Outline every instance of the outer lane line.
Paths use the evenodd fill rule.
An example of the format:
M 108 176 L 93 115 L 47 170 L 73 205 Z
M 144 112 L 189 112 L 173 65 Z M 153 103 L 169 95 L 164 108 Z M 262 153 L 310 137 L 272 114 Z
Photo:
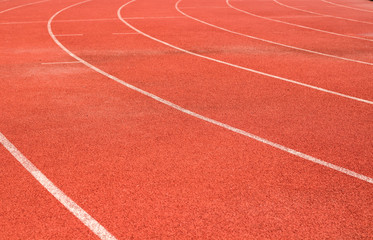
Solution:
M 241 36 L 253 39 L 272 44 L 284 47 L 293 49 L 310 53 L 338 59 L 357 63 L 369 65 L 373 66 L 373 63 L 352 59 L 347 58 L 329 54 L 319 52 L 301 48 L 276 42 L 245 34 L 227 29 L 204 21 L 191 16 L 182 11 L 178 6 L 181 1 L 183 0 L 179 0 L 175 5 L 176 10 L 188 18 L 192 19 L 199 22 L 218 29 L 231 33 Z
M 79 57 L 73 53 L 62 44 L 58 40 L 54 35 L 51 26 L 53 19 L 60 13 L 68 9 L 81 4 L 91 1 L 92 0 L 87 0 L 67 7 L 61 10 L 51 17 L 48 23 L 48 31 L 51 37 L 58 46 L 69 55 L 88 67 L 97 72 L 105 76 L 126 87 L 142 94 L 156 101 L 164 104 L 174 109 L 196 118 L 236 133 L 250 138 L 273 147 L 277 149 L 281 150 L 293 155 L 334 170 L 345 174 L 369 183 L 373 185 L 373 178 L 368 177 L 339 166 L 329 163 L 311 156 L 286 147 L 276 143 L 270 141 L 240 129 L 233 127 L 229 125 L 204 116 L 182 107 L 139 88 L 132 85 L 106 72 L 91 64 Z M 118 18 L 125 23 L 129 25 L 122 17 L 120 13 L 122 9 L 133 1 L 130 1 L 120 7 L 117 12 Z
M 331 2 L 324 0 L 320 0 L 323 2 L 334 5 L 341 7 L 352 9 L 365 12 L 369 12 L 373 13 L 373 11 L 368 10 L 364 9 L 356 8 L 350 6 L 339 4 L 332 2 Z
M 271 21 L 289 25 L 305 29 L 316 31 L 324 33 L 338 36 L 343 37 L 351 38 L 356 39 L 373 42 L 373 39 L 366 38 L 343 34 L 329 31 L 315 28 L 310 27 L 293 23 L 288 22 L 280 20 L 267 17 L 254 14 L 245 10 L 243 10 L 234 6 L 230 3 L 230 0 L 226 0 L 226 4 L 233 9 L 249 15 L 264 19 Z
M 46 2 L 50 0 L 41 0 L 43 1 L 39 1 L 25 4 L 14 7 L 1 11 L 0 10 L 0 14 L 3 13 L 16 9 L 27 6 L 36 4 Z
M 55 185 L 34 165 L 0 132 L 0 142 L 13 156 L 43 187 L 51 194 L 66 208 L 75 216 L 85 225 L 95 233 L 100 239 L 107 240 L 115 240 L 116 238 L 112 235 L 99 223 L 92 217 L 70 198 L 61 190 Z
M 373 24 L 373 22 L 360 21 L 360 20 L 353 19 L 347 18 L 331 15 L 323 14 L 315 12 L 302 9 L 287 5 L 280 2 L 276 0 L 271 0 L 282 6 L 299 11 L 300 11 L 317 15 L 333 18 L 345 20 L 349 21 L 362 23 L 369 24 Z
M 326 89 L 315 86 L 308 84 L 302 83 L 297 81 L 282 77 L 266 73 L 256 70 L 238 65 L 227 62 L 206 56 L 186 50 L 166 42 L 151 36 L 141 31 L 130 24 L 123 18 L 118 14 L 119 19 L 129 27 L 135 31 L 155 41 L 175 49 L 188 54 L 192 55 L 212 61 L 229 66 L 243 70 L 261 75 L 280 80 L 286 82 L 291 83 L 312 89 L 331 94 L 349 99 L 373 105 L 373 101 L 368 100 L 355 97 L 341 93 Z M 133 0 L 125 4 L 127 5 L 137 0 Z

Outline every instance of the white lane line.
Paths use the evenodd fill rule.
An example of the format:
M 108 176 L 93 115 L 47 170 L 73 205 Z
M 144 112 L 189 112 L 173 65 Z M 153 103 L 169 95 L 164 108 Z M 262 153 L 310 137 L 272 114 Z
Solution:
M 352 9 L 359 11 L 368 12 L 369 12 L 373 13 L 373 9 L 372 11 L 365 9 L 357 8 L 345 5 L 339 4 L 332 2 L 324 0 L 320 0 L 323 2 L 334 5 L 341 7 Z
M 43 65 L 49 65 L 64 64 L 72 64 L 81 63 L 78 61 L 69 61 L 67 62 L 52 62 L 40 63 Z
M 140 33 L 134 32 L 129 32 L 125 33 L 111 33 L 114 35 L 137 35 Z
M 280 46 L 297 50 L 310 53 L 338 59 L 357 63 L 369 65 L 373 66 L 373 63 L 371 63 L 359 60 L 351 59 L 334 55 L 319 52 L 301 48 L 276 42 L 264 39 L 234 31 L 209 23 L 191 16 L 180 10 L 178 6 L 182 0 L 179 0 L 175 5 L 176 10 L 188 18 L 192 19 L 199 22 L 218 29 L 231 33 L 241 36 L 253 39 L 272 44 Z
M 91 1 L 92 0 L 88 0 L 72 5 L 61 10 L 51 17 L 51 18 L 48 22 L 48 31 L 51 37 L 57 45 L 69 55 L 88 67 L 97 72 L 109 78 L 126 87 L 142 94 L 154 100 L 164 104 L 172 108 L 199 119 L 204 121 L 250 138 L 273 147 L 277 149 L 281 150 L 293 155 L 321 165 L 334 170 L 356 178 L 369 183 L 373 184 L 373 179 L 369 177 L 363 175 L 344 168 L 324 161 L 311 156 L 286 147 L 276 143 L 270 141 L 240 129 L 233 127 L 229 125 L 204 116 L 189 110 L 182 107 L 157 96 L 151 93 L 134 86 L 102 70 L 82 59 L 77 56 L 68 49 L 63 45 L 58 40 L 53 34 L 51 24 L 54 18 L 60 13 L 68 9 L 81 4 Z M 118 9 L 117 14 L 120 19 L 125 22 L 122 17 L 120 11 L 127 5 L 134 1 L 131 1 L 123 5 Z
M 83 34 L 56 34 L 55 36 L 63 37 L 64 36 L 83 36 Z
M 153 40 L 175 49 L 188 54 L 192 55 L 212 61 L 219 63 L 236 68 L 250 72 L 265 76 L 283 81 L 298 85 L 312 89 L 331 94 L 345 98 L 369 104 L 373 104 L 373 102 L 369 100 L 359 98 L 322 88 L 308 84 L 303 83 L 293 80 L 278 76 L 266 73 L 256 70 L 238 65 L 227 62 L 206 56 L 186 50 L 166 42 L 151 36 L 141 31 L 130 24 L 123 18 L 118 14 L 119 19 L 129 27 L 135 31 Z M 127 5 L 137 0 L 133 0 L 125 4 Z
M 0 11 L 0 14 L 3 13 L 13 10 L 27 6 L 36 4 L 46 2 L 50 0 L 41 0 L 43 1 L 39 1 L 25 4 L 14 7 L 4 10 Z
M 271 0 L 282 6 L 299 11 L 305 12 L 317 15 L 333 18 L 345 20 L 349 21 L 362 23 L 367 24 L 373 24 L 373 22 L 362 21 L 354 19 L 347 18 L 331 15 L 323 14 L 315 12 L 302 9 L 287 5 L 280 2 L 276 0 Z
M 373 42 L 373 39 L 366 38 L 343 34 L 329 31 L 315 28 L 310 27 L 302 25 L 292 23 L 271 18 L 258 15 L 252 13 L 245 10 L 243 10 L 234 6 L 230 3 L 230 0 L 226 0 L 226 4 L 233 9 L 246 14 L 257 17 L 263 19 L 267 20 L 284 24 L 296 27 L 324 33 L 338 36 L 343 37 L 351 38 L 360 40 L 369 41 Z
M 0 142 L 13 156 L 43 187 L 50 193 L 74 215 L 90 229 L 98 236 L 102 239 L 109 240 L 115 240 L 116 238 L 112 235 L 99 223 L 91 216 L 70 198 L 61 190 L 55 185 L 34 165 L 0 132 Z

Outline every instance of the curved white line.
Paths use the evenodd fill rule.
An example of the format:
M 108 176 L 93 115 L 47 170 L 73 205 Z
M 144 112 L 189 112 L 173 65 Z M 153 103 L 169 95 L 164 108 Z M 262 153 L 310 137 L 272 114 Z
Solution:
M 176 10 L 188 18 L 192 19 L 199 22 L 218 29 L 231 33 L 241 36 L 253 39 L 272 44 L 280 46 L 297 50 L 310 53 L 338 59 L 357 63 L 373 66 L 373 63 L 352 59 L 347 58 L 329 54 L 319 52 L 301 48 L 276 42 L 249 35 L 234 31 L 206 22 L 197 18 L 191 16 L 182 11 L 178 6 L 181 1 L 183 0 L 179 0 L 175 5 Z
M 324 0 L 320 0 L 323 2 L 334 5 L 341 7 L 352 9 L 365 12 L 372 12 L 373 14 L 373 11 L 368 10 L 364 9 L 357 8 L 345 5 L 339 4 L 332 2 L 331 2 Z
M 373 101 L 368 100 L 355 97 L 341 93 L 314 86 L 309 84 L 302 83 L 297 81 L 282 77 L 266 73 L 256 70 L 238 65 L 227 62 L 206 56 L 186 50 L 166 42 L 151 36 L 141 31 L 130 24 L 123 18 L 119 19 L 129 27 L 139 33 L 153 40 L 175 49 L 188 54 L 212 61 L 229 66 L 250 72 L 265 76 L 283 81 L 298 85 L 312 89 L 331 94 L 349 99 L 354 100 L 365 103 L 373 104 Z M 126 4 L 128 4 L 133 2 L 137 0 L 133 0 Z
M 242 130 L 229 125 L 204 116 L 184 108 L 171 102 L 157 96 L 151 93 L 134 86 L 114 76 L 109 74 L 102 70 L 89 63 L 81 58 L 77 56 L 60 43 L 56 37 L 55 37 L 51 28 L 51 23 L 53 19 L 58 13 L 55 14 L 48 23 L 48 31 L 51 37 L 56 44 L 63 50 L 72 57 L 83 64 L 95 71 L 105 76 L 126 87 L 142 94 L 156 101 L 164 104 L 174 109 L 204 121 L 223 128 L 225 129 L 250 138 L 278 149 L 286 152 L 293 155 L 334 170 L 356 178 L 369 183 L 373 184 L 373 178 L 368 177 L 363 175 L 344 168 L 324 161 L 311 156 L 286 147 Z M 123 8 L 129 4 L 135 0 L 133 0 L 123 5 L 118 9 L 117 13 L 120 20 L 129 25 L 123 18 L 120 12 Z M 92 0 L 88 0 L 70 6 L 58 12 L 59 13 L 67 9 L 86 2 L 90 1 Z
M 348 35 L 343 34 L 329 31 L 315 28 L 310 27 L 302 25 L 292 23 L 275 19 L 258 15 L 252 13 L 241 9 L 234 6 L 230 3 L 230 0 L 226 0 L 226 4 L 233 9 L 234 9 L 243 13 L 253 16 L 267 20 L 284 24 L 310 30 L 316 31 L 324 33 L 338 36 L 343 37 L 351 38 L 361 40 L 373 42 L 373 39 L 366 38 Z
M 51 194 L 66 208 L 99 237 L 104 240 L 113 240 L 117 239 L 113 236 L 99 223 L 77 204 L 55 185 L 30 161 L 0 132 L 0 142 L 13 156 L 43 187 Z
M 16 9 L 27 6 L 36 4 L 46 2 L 50 0 L 44 0 L 42 1 L 34 2 L 26 4 L 21 5 L 14 7 L 1 11 L 0 10 L 0 14 L 3 13 Z
M 353 19 L 347 18 L 331 15 L 323 14 L 315 12 L 302 9 L 287 5 L 280 2 L 276 0 L 271 0 L 282 6 L 299 11 L 300 11 L 313 14 L 316 15 L 332 18 L 340 19 L 349 21 L 362 23 L 367 24 L 373 24 L 373 22 L 360 21 L 360 20 Z

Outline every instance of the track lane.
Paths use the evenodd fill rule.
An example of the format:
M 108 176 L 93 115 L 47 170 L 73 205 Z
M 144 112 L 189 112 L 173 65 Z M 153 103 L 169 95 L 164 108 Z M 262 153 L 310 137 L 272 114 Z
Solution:
M 298 162 L 287 155 L 272 155 L 268 148 L 220 131 L 208 125 L 199 127 L 201 123 L 172 111 L 165 111 L 164 107 L 151 101 L 144 102 L 144 98 L 108 82 L 75 66 L 56 66 L 50 69 L 50 73 L 64 69 L 66 73 L 72 70 L 77 74 L 55 76 L 47 75 L 42 79 L 20 88 L 18 83 L 9 94 L 25 101 L 13 102 L 6 117 L 24 116 L 25 108 L 35 113 L 25 119 L 27 124 L 15 121 L 6 130 L 12 133 L 16 128 L 21 134 L 28 131 L 27 140 L 16 137 L 16 141 L 24 146 L 28 153 L 38 158 L 37 162 L 51 174 L 65 189 L 93 212 L 99 212 L 100 219 L 105 219 L 120 237 L 127 238 L 173 237 L 180 238 L 221 236 L 228 238 L 238 238 L 246 236 L 271 238 L 273 233 L 285 237 L 310 237 L 320 233 L 324 236 L 340 236 L 340 227 L 345 228 L 344 236 L 363 236 L 369 234 L 371 189 L 364 184 L 353 181 L 349 178 L 325 171 L 311 165 L 304 166 L 304 161 L 289 167 L 289 162 Z M 130 50 L 125 53 L 131 55 L 124 61 L 113 61 L 122 53 L 117 48 L 124 39 L 115 37 L 102 38 L 103 34 L 96 33 L 82 40 L 86 47 L 85 56 L 103 65 L 112 65 L 112 70 L 131 78 L 138 76 L 135 80 L 143 83 L 156 84 L 143 78 L 148 73 L 160 70 L 148 65 L 149 55 L 135 60 Z M 144 76 L 141 70 L 133 71 L 135 62 L 149 71 Z M 76 39 L 63 39 L 72 46 L 80 47 Z M 350 203 L 348 209 L 362 214 L 354 217 L 348 214 L 346 202 Z M 141 41 L 137 40 L 124 42 L 131 46 L 138 46 Z M 169 88 L 168 81 L 175 78 L 163 78 L 164 88 Z M 115 39 L 112 48 L 100 48 Z M 166 74 L 168 60 L 160 63 Z M 329 216 L 344 220 L 337 225 Z M 155 53 L 161 49 L 149 43 Z M 94 25 L 89 31 L 104 29 Z M 145 55 L 150 49 L 138 49 Z M 13 81 L 27 83 L 23 78 Z M 57 157 L 52 162 L 49 156 Z M 160 60 L 157 54 L 154 59 Z
M 146 134 L 140 147 L 122 143 L 126 149 L 147 149 L 156 142 L 157 150 L 141 151 L 141 159 L 133 159 L 132 155 L 137 156 L 137 152 L 132 150 L 130 157 L 125 150 L 125 165 L 134 160 L 136 161 L 128 167 L 129 171 L 121 174 L 132 174 L 133 178 L 125 177 L 126 181 L 118 182 L 116 189 L 126 188 L 125 194 L 120 192 L 111 195 L 119 196 L 124 195 L 119 202 L 125 202 L 126 206 L 139 206 L 136 210 L 130 211 L 118 208 L 112 203 L 113 216 L 121 216 L 122 211 L 131 219 L 140 213 L 143 217 L 134 222 L 128 221 L 121 224 L 131 232 L 136 232 L 132 237 L 144 238 L 161 236 L 181 238 L 196 237 L 208 238 L 212 234 L 228 238 L 237 238 L 249 235 L 245 232 L 250 231 L 250 236 L 257 237 L 270 237 L 266 231 L 259 231 L 256 225 L 248 225 L 252 216 L 257 219 L 252 222 L 264 223 L 266 230 L 273 229 L 272 226 L 290 226 L 285 229 L 274 230 L 278 236 L 293 236 L 289 230 L 299 223 L 305 220 L 309 230 L 313 228 L 308 221 L 299 216 L 294 219 L 291 214 L 284 214 L 286 220 L 281 223 L 277 221 L 275 215 L 283 211 L 285 204 L 274 200 L 274 205 L 266 204 L 261 208 L 253 211 L 256 201 L 246 202 L 244 210 L 235 196 L 243 197 L 247 194 L 240 191 L 229 190 L 228 195 L 221 183 L 214 182 L 217 177 L 229 185 L 233 178 L 240 181 L 246 179 L 244 175 L 249 173 L 244 171 L 243 175 L 237 175 L 237 168 L 227 166 L 225 158 L 240 159 L 230 155 L 236 153 L 225 151 L 227 141 L 230 146 L 240 147 L 240 145 L 227 140 L 223 141 L 218 140 L 218 148 L 214 147 L 216 138 L 206 133 L 206 129 L 202 126 L 203 135 L 209 144 L 203 144 L 204 140 L 200 139 L 196 141 L 193 134 L 201 131 L 193 128 L 199 126 L 189 122 L 195 120 L 183 117 L 181 130 L 171 119 L 150 117 L 145 123 L 137 122 L 142 126 L 146 126 Z M 155 73 L 160 70 L 171 74 L 170 68 L 163 69 L 173 61 L 162 61 L 159 68 L 147 62 L 152 54 L 160 62 L 159 54 L 162 48 L 157 47 L 152 51 L 133 48 L 138 47 L 147 42 L 137 38 L 133 40 L 132 35 L 130 39 L 120 39 L 114 42 L 112 37 L 100 39 L 101 45 L 99 49 L 98 39 L 85 39 L 85 51 L 80 45 L 76 45 L 76 40 L 60 39 L 73 48 L 86 58 L 105 66 L 113 66 L 112 71 L 123 74 L 124 78 L 128 78 L 129 72 L 122 69 L 134 69 L 133 64 L 138 63 L 135 73 L 131 73 L 131 78 L 139 83 L 148 83 L 154 87 Z M 318 216 L 327 221 L 323 226 L 327 226 L 327 230 L 323 228 L 325 236 L 335 235 L 335 225 L 331 224 L 316 210 Z M 204 152 L 208 152 L 207 156 L 201 156 L 198 150 L 189 149 L 188 143 L 193 143 L 204 148 Z M 204 159 L 203 168 L 201 174 L 196 174 L 198 163 L 194 159 Z M 296 236 L 308 236 L 300 226 L 296 231 Z M 359 228 L 358 232 L 346 230 L 348 236 L 360 234 L 363 228 Z M 141 72 L 154 76 L 151 81 L 141 77 Z M 116 160 L 113 169 L 123 169 L 120 160 Z M 203 221 L 195 219 L 199 212 L 204 212 Z M 233 198 L 233 202 L 222 205 L 222 196 L 227 201 Z M 125 46 L 132 50 L 118 50 L 117 46 Z M 272 216 L 268 214 L 268 208 L 277 213 Z M 206 193 L 206 186 L 214 186 L 211 190 Z M 228 170 L 227 176 L 221 172 L 222 168 Z M 216 203 L 210 207 L 204 201 Z M 254 195 L 262 200 L 261 192 Z M 258 216 L 256 210 L 260 211 L 264 218 Z M 228 177 L 233 168 L 236 173 Z M 126 61 L 117 59 L 121 56 L 125 57 Z M 107 25 L 96 29 L 108 29 Z M 125 138 L 128 142 L 133 136 L 131 131 L 130 138 Z M 169 90 L 170 84 L 162 86 Z M 203 184 L 207 179 L 213 183 Z M 146 71 L 142 70 L 141 66 L 147 66 Z M 257 151 L 254 156 L 262 156 Z M 240 206 L 231 210 L 230 206 Z M 240 213 L 245 213 L 246 217 L 241 217 Z M 297 208 L 303 215 L 305 211 Z M 174 79 L 170 76 L 164 75 L 169 79 Z M 250 171 L 255 169 L 251 164 Z M 173 114 L 165 114 L 170 118 Z M 131 190 L 137 185 L 136 191 Z M 270 194 L 270 198 L 277 195 Z M 168 51 L 167 57 L 172 52 Z M 180 159 L 180 154 L 185 157 Z M 244 222 L 246 227 L 241 227 Z M 123 133 L 117 132 L 123 137 Z M 211 145 L 213 151 L 209 151 Z M 122 40 L 126 43 L 121 45 Z M 134 58 L 139 58 L 136 62 Z M 168 139 L 165 143 L 163 139 Z

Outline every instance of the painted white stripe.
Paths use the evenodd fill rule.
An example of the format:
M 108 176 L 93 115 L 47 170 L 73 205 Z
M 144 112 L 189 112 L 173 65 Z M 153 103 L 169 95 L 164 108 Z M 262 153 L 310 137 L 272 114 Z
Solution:
M 221 30 L 241 36 L 253 39 L 272 44 L 280 46 L 297 50 L 310 53 L 338 59 L 357 63 L 369 65 L 373 66 L 373 63 L 371 63 L 359 60 L 351 59 L 334 55 L 319 52 L 301 48 L 276 42 L 264 39 L 234 31 L 206 22 L 197 18 L 191 16 L 180 10 L 178 6 L 181 1 L 183 0 L 179 0 L 175 5 L 176 10 L 185 16 L 189 18 L 207 25 Z
M 263 19 L 267 20 L 284 24 L 296 27 L 324 33 L 338 36 L 343 37 L 351 38 L 356 39 L 373 42 L 373 39 L 366 38 L 343 34 L 329 31 L 315 28 L 309 27 L 302 25 L 292 23 L 271 18 L 258 15 L 252 13 L 238 8 L 234 6 L 230 3 L 230 0 L 226 0 L 226 4 L 233 9 L 249 15 L 257 17 Z
M 153 40 L 175 49 L 188 54 L 192 55 L 212 61 L 219 63 L 236 68 L 250 72 L 265 76 L 276 79 L 294 84 L 305 87 L 334 95 L 364 103 L 373 104 L 372 101 L 355 97 L 341 93 L 314 86 L 309 84 L 302 83 L 297 81 L 285 78 L 270 74 L 259 71 L 234 64 L 206 56 L 186 50 L 166 42 L 149 35 L 141 31 L 130 24 L 120 15 L 118 15 L 121 21 L 129 27 L 139 33 Z M 127 3 L 129 4 L 137 0 L 133 0 Z
M 52 62 L 40 63 L 43 65 L 48 65 L 63 64 L 72 64 L 81 63 L 78 61 L 70 61 L 68 62 Z
M 217 126 L 221 127 L 225 129 L 250 138 L 268 145 L 280 150 L 287 152 L 293 155 L 307 160 L 321 165 L 356 178 L 369 183 L 373 184 L 373 179 L 369 177 L 363 175 L 341 167 L 324 161 L 316 158 L 278 144 L 242 130 L 201 115 L 197 113 L 191 111 L 173 103 L 159 97 L 153 94 L 134 86 L 102 70 L 82 59 L 77 56 L 68 49 L 63 45 L 58 40 L 53 34 L 51 24 L 54 18 L 60 13 L 68 9 L 92 0 L 88 0 L 72 5 L 61 10 L 51 17 L 51 18 L 48 22 L 48 31 L 51 37 L 58 46 L 68 54 L 72 57 L 79 61 L 83 64 L 95 71 L 103 75 L 128 88 L 138 92 L 154 100 L 164 104 L 172 108 L 199 119 Z M 117 13 L 119 18 L 124 21 L 122 17 L 120 12 L 124 7 L 134 1 L 132 1 L 125 4 L 118 9 Z
M 0 142 L 27 171 L 50 193 L 74 215 L 98 236 L 104 240 L 115 240 L 116 238 L 112 235 L 100 224 L 92 217 L 70 198 L 56 186 L 34 165 L 3 135 L 0 131 Z
M 271 0 L 282 6 L 299 11 L 305 12 L 317 15 L 333 18 L 345 20 L 349 21 L 362 23 L 367 24 L 373 24 L 373 22 L 362 21 L 354 19 L 347 18 L 331 15 L 323 14 L 315 12 L 302 9 L 287 5 L 280 2 L 276 0 Z
M 50 0 L 41 0 L 43 1 L 39 1 L 25 4 L 14 7 L 1 11 L 0 10 L 0 14 L 3 13 L 13 10 L 27 6 L 36 4 L 46 2 Z
M 341 7 L 352 9 L 365 12 L 369 12 L 373 13 L 373 11 L 369 11 L 371 10 L 357 8 L 345 5 L 339 4 L 332 2 L 324 0 L 320 0 L 323 2 L 334 5 Z
M 57 34 L 54 36 L 61 36 L 59 37 L 68 36 L 83 36 L 83 34 Z

